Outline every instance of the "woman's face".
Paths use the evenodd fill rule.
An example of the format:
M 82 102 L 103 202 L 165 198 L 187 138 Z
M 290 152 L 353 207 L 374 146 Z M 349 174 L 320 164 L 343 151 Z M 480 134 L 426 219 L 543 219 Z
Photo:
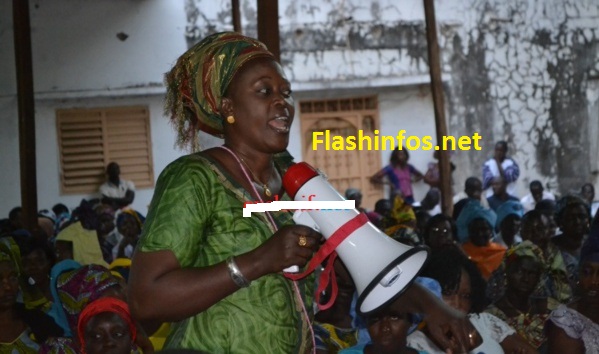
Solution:
M 481 247 L 488 246 L 489 242 L 493 235 L 493 231 L 491 227 L 487 221 L 481 218 L 477 218 L 472 221 L 469 226 L 469 235 L 470 241 L 476 246 Z
M 111 214 L 105 213 L 103 213 L 99 215 L 98 228 L 98 233 L 102 235 L 107 235 L 114 230 L 115 227 L 114 218 Z
M 86 353 L 91 354 L 130 354 L 132 345 L 131 333 L 128 325 L 120 316 L 115 313 L 109 312 L 103 312 L 90 319 L 85 328 L 84 335 Z
M 394 153 L 396 154 L 396 158 L 398 162 L 399 163 L 403 165 L 403 164 L 407 163 L 408 159 L 407 155 L 404 150 L 396 150 Z
M 390 308 L 389 310 L 383 312 L 378 315 L 374 315 L 368 318 L 368 331 L 372 340 L 374 348 L 374 352 L 379 353 L 396 353 L 406 346 L 406 340 L 407 332 L 411 324 L 409 320 L 409 316 L 405 313 L 399 312 Z
M 581 240 L 588 232 L 589 226 L 589 217 L 588 212 L 585 207 L 579 204 L 575 204 L 567 207 L 563 212 L 561 218 L 561 227 L 563 232 L 566 236 Z
M 2 261 L 0 264 L 0 311 L 9 309 L 13 307 L 16 303 L 19 290 L 19 277 L 17 271 L 14 266 L 12 262 L 8 261 Z
M 23 258 L 23 270 L 25 276 L 30 277 L 34 280 L 36 284 L 43 284 L 48 282 L 51 266 L 52 266 L 45 252 L 41 249 L 35 249 Z
M 580 282 L 579 286 L 583 297 L 597 301 L 599 300 L 599 263 L 590 261 L 586 261 L 581 264 L 580 270 Z
M 453 293 L 449 294 L 442 294 L 444 302 L 453 308 L 458 310 L 466 314 L 470 312 L 471 308 L 471 282 L 469 274 L 462 268 L 460 282 L 458 287 Z
M 140 235 L 141 231 L 139 224 L 133 215 L 125 214 L 123 217 L 122 221 L 118 227 L 118 230 L 123 236 L 136 239 Z
M 521 223 L 521 218 L 516 215 L 510 215 L 503 220 L 500 225 L 501 234 L 506 236 L 506 238 L 511 239 L 520 231 Z
M 527 222 L 522 224 L 522 227 L 520 231 L 523 240 L 528 240 L 538 246 L 543 250 L 546 249 L 549 242 L 550 237 L 551 239 L 549 224 L 549 219 L 546 215 L 541 215 L 541 217 L 527 220 Z
M 289 141 L 289 132 L 295 113 L 290 84 L 284 75 L 281 66 L 272 59 L 258 58 L 247 62 L 234 77 L 227 91 L 227 97 L 223 98 L 223 113 L 227 115 L 232 114 L 235 118 L 235 123 L 231 124 L 224 122 L 226 139 L 244 145 L 250 145 L 255 149 L 268 153 L 280 152 L 286 149 Z
M 445 220 L 440 220 L 431 225 L 429 231 L 427 241 L 428 246 L 434 249 L 438 249 L 443 248 L 447 246 L 452 246 L 454 242 L 453 237 L 451 225 L 449 221 Z
M 521 227 L 521 235 L 524 240 L 529 240 L 533 243 L 538 246 L 543 250 L 545 250 L 549 242 L 550 238 L 549 218 L 542 214 L 540 218 L 528 219 Z
M 523 296 L 530 296 L 535 289 L 539 282 L 541 274 L 541 265 L 532 258 L 530 257 L 521 257 L 513 262 L 514 263 L 509 266 L 506 272 L 507 280 L 507 285 L 508 291 L 512 291 Z

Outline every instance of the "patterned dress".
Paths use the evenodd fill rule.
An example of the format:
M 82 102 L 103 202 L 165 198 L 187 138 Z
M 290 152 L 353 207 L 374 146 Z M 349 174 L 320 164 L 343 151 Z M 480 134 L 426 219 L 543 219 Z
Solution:
M 343 328 L 339 328 L 330 324 L 315 322 L 313 326 L 316 339 L 316 348 L 332 354 L 337 353 L 341 350 L 351 347 L 357 344 L 358 340 L 358 328 L 352 328 L 347 329 Z
M 549 320 L 558 327 L 565 331 L 565 332 L 569 337 L 582 340 L 584 344 L 586 354 L 599 354 L 599 325 L 595 323 L 588 318 L 576 311 L 564 305 L 561 305 L 551 313 Z
M 522 313 L 515 317 L 509 317 L 500 309 L 494 305 L 490 305 L 484 312 L 491 314 L 507 323 L 511 327 L 531 345 L 535 348 L 540 348 L 547 340 L 544 329 L 547 320 L 550 314 L 534 314 Z
M 165 168 L 159 177 L 150 209 L 138 247 L 143 252 L 166 250 L 172 251 L 182 268 L 207 267 L 224 261 L 229 257 L 245 253 L 257 248 L 275 233 L 264 213 L 254 213 L 250 218 L 242 217 L 243 202 L 253 200 L 250 194 L 234 181 L 213 160 L 201 154 L 192 154 L 178 159 Z M 253 281 L 250 286 L 237 291 L 200 313 L 173 324 L 164 348 L 186 348 L 215 353 L 303 353 L 312 345 L 310 335 L 310 323 L 305 320 L 291 281 L 280 274 L 270 274 Z M 311 313 L 313 277 L 310 277 L 298 283 L 307 311 Z M 279 227 L 293 222 L 291 213 L 283 211 L 271 213 Z M 286 153 L 275 158 L 275 164 L 282 174 L 292 158 Z M 286 194 L 282 200 L 290 200 Z

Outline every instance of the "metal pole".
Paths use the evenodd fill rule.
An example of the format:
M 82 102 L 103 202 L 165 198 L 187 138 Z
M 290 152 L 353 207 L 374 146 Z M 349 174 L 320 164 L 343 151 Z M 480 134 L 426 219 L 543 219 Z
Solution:
M 443 86 L 441 75 L 439 46 L 437 38 L 434 0 L 424 0 L 425 17 L 427 36 L 429 65 L 431 81 L 431 89 L 433 98 L 437 140 L 437 146 L 441 147 L 438 151 L 441 183 L 440 187 L 442 199 L 441 205 L 443 214 L 451 215 L 453 207 L 451 181 L 451 174 L 449 158 L 449 151 L 442 151 L 442 142 L 443 136 L 447 135 L 447 127 L 445 119 L 444 100 Z
M 278 62 L 280 59 L 280 46 L 278 4 L 278 0 L 257 0 L 257 6 L 258 10 L 257 19 L 258 39 L 266 45 L 270 52 L 272 52 Z
M 232 0 L 231 5 L 232 3 L 232 19 L 234 31 L 239 33 L 240 34 L 244 33 L 243 32 L 241 25 L 240 11 L 240 7 L 239 0 Z
M 13 16 L 17 90 L 19 133 L 20 177 L 22 211 L 24 226 L 31 231 L 37 230 L 38 226 L 37 219 L 37 195 L 36 172 L 36 154 L 34 93 L 30 24 L 29 5 L 28 0 L 13 0 Z

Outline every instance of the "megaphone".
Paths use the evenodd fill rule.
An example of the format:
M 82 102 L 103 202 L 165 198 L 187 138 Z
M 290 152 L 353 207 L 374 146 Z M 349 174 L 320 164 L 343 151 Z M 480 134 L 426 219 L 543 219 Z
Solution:
M 336 251 L 346 266 L 356 286 L 358 294 L 357 311 L 362 315 L 370 313 L 393 302 L 412 282 L 426 262 L 428 255 L 428 248 L 424 246 L 411 247 L 396 241 L 382 232 L 371 223 L 367 222 L 354 230 L 337 246 Z M 283 185 L 288 195 L 296 201 L 341 201 L 345 200 L 316 170 L 307 163 L 302 162 L 291 166 L 283 176 Z M 360 212 L 355 209 L 335 210 L 316 210 L 306 209 L 305 211 L 314 222 L 322 235 L 327 239 L 339 229 L 358 216 Z M 302 222 L 308 226 L 313 226 L 308 223 Z

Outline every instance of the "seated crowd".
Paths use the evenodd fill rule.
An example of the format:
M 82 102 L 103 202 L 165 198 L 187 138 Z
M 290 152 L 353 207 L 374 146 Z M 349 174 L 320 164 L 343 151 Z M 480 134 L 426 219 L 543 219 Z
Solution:
M 416 280 L 448 305 L 468 317 L 475 331 L 471 337 L 471 353 L 599 353 L 599 213 L 592 214 L 592 184 L 583 185 L 580 195 L 566 195 L 559 198 L 545 191 L 539 181 L 530 182 L 530 194 L 520 199 L 508 192 L 508 180 L 503 176 L 481 179 L 472 176 L 466 180 L 463 195 L 456 197 L 452 216 L 440 214 L 437 166 L 430 166 L 426 174 L 416 174 L 432 187 L 421 202 L 414 201 L 410 189 L 405 188 L 376 203 L 372 211 L 361 208 L 361 192 L 353 187 L 346 191 L 346 198 L 356 200 L 356 208 L 366 214 L 370 221 L 390 237 L 405 244 L 429 246 L 430 260 Z M 131 201 L 106 198 L 83 201 L 71 211 L 63 203 L 39 212 L 39 228 L 27 231 L 23 226 L 20 207 L 14 208 L 0 224 L 0 278 L 4 283 L 0 293 L 0 353 L 102 353 L 109 349 L 114 353 L 151 352 L 161 349 L 169 330 L 169 324 L 164 324 L 154 333 L 145 333 L 132 317 L 127 304 L 127 282 L 132 258 L 146 218 L 126 205 Z M 334 265 L 338 285 L 336 302 L 330 308 L 315 313 L 313 325 L 317 353 L 445 353 L 429 332 L 425 316 L 407 311 L 393 303 L 363 318 L 356 314 L 356 288 L 343 263 L 338 258 Z M 492 193 L 489 197 L 483 196 L 485 184 Z M 394 158 L 407 163 L 407 156 Z M 321 294 L 326 298 L 330 289 Z

